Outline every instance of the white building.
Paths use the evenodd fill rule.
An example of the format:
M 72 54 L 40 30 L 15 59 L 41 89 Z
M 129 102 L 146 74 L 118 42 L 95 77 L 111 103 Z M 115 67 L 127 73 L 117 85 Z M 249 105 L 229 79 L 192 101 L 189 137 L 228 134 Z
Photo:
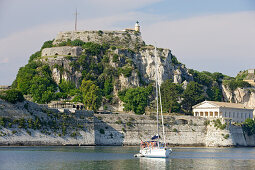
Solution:
M 204 101 L 192 107 L 194 116 L 206 117 L 210 118 L 231 118 L 233 122 L 239 122 L 237 123 L 243 122 L 248 118 L 253 118 L 253 111 L 254 109 L 244 106 L 244 104 L 229 103 L 225 102 L 208 101 Z

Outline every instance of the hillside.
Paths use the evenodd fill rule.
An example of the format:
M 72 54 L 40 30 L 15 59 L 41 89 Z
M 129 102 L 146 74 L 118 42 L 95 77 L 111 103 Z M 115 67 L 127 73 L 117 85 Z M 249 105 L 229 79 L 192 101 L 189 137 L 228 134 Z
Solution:
M 84 31 L 82 32 L 62 32 L 58 34 L 55 40 L 45 42 L 39 51 L 30 56 L 29 63 L 25 66 L 20 68 L 15 81 L 13 82 L 12 87 L 21 91 L 26 97 L 37 103 L 48 103 L 54 100 L 61 100 L 77 102 L 83 102 L 87 110 L 100 110 L 133 112 L 137 114 L 141 114 L 154 111 L 154 104 L 155 94 L 153 89 L 155 85 L 155 59 L 156 59 L 159 66 L 159 84 L 161 84 L 163 102 L 163 109 L 167 112 L 176 112 L 191 113 L 191 107 L 199 102 L 204 100 L 227 101 L 229 100 L 222 91 L 224 84 L 229 91 L 232 91 L 238 87 L 244 87 L 249 86 L 249 84 L 224 75 L 220 73 L 199 72 L 191 69 L 187 69 L 184 64 L 180 63 L 169 49 L 156 48 L 151 45 L 146 45 L 141 36 L 141 33 L 136 31 Z M 159 57 L 155 58 L 155 52 Z

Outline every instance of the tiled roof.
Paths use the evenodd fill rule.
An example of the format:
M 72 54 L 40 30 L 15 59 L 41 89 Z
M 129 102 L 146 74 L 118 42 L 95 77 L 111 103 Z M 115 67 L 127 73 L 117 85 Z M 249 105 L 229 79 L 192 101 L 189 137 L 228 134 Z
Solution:
M 222 107 L 234 108 L 245 109 L 253 109 L 249 107 L 244 105 L 245 104 L 235 103 L 224 102 L 210 101 L 206 101 L 208 102 L 216 105 Z

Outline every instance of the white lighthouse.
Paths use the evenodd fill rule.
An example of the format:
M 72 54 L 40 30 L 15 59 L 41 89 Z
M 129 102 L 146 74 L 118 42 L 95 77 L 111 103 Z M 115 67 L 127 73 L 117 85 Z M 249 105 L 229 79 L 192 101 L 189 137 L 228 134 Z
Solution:
M 138 20 L 135 25 L 135 31 L 140 32 L 140 28 Z

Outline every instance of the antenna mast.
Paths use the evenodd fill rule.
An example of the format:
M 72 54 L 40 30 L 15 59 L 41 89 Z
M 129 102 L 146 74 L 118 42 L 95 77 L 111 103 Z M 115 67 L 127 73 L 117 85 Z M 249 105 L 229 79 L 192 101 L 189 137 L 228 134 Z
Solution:
M 75 18 L 75 31 L 77 31 L 77 18 L 78 12 L 77 14 L 77 9 L 76 7 Z

